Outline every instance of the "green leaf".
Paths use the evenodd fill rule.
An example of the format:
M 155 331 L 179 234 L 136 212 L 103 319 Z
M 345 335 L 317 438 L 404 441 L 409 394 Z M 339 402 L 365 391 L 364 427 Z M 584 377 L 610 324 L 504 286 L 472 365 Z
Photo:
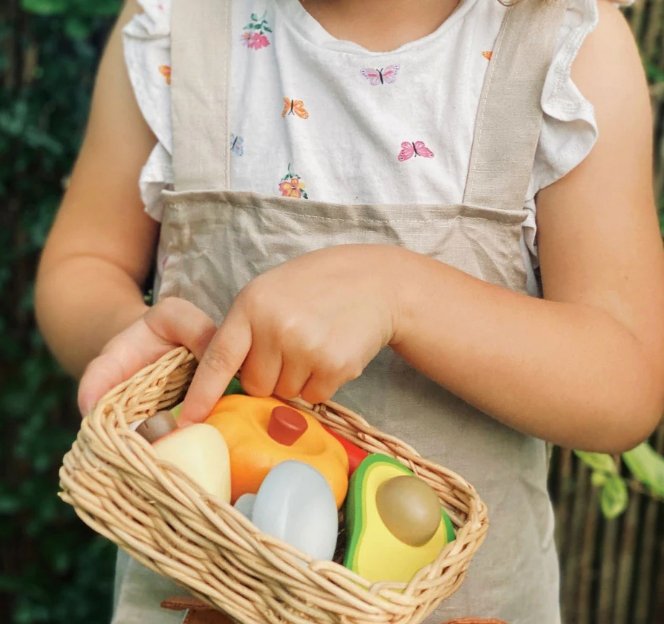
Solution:
M 608 477 L 606 473 L 597 471 L 593 471 L 591 474 L 591 483 L 593 487 L 602 487 L 606 484 Z
M 70 16 L 65 21 L 65 32 L 70 38 L 78 40 L 84 40 L 89 36 L 91 29 L 91 23 L 87 20 L 82 19 L 77 16 Z
M 21 499 L 17 494 L 10 492 L 4 492 L 0 492 L 0 515 L 11 515 L 17 513 L 21 507 Z
M 657 496 L 664 497 L 664 458 L 659 454 L 647 443 L 642 443 L 633 449 L 622 454 L 625 463 L 635 478 L 648 487 Z
M 21 0 L 21 8 L 25 11 L 41 15 L 53 15 L 62 13 L 69 8 L 67 0 Z
M 608 474 L 617 474 L 618 470 L 615 462 L 611 456 L 606 454 L 580 451 L 575 450 L 574 452 L 583 462 L 594 470 L 597 471 Z
M 626 485 L 622 478 L 617 475 L 610 475 L 607 479 L 602 489 L 600 499 L 600 505 L 604 516 L 608 519 L 612 519 L 623 513 L 627 506 L 628 502 L 628 494 Z
M 655 62 L 649 60 L 645 62 L 645 69 L 647 77 L 650 83 L 664 82 L 664 68 L 659 67 Z
M 267 25 L 263 26 L 263 28 L 264 31 L 272 33 L 273 32 L 271 28 L 270 28 Z
M 100 16 L 107 16 L 111 17 L 117 15 L 122 5 L 121 0 L 96 0 L 93 2 L 86 1 L 79 10 L 85 12 L 86 14 Z

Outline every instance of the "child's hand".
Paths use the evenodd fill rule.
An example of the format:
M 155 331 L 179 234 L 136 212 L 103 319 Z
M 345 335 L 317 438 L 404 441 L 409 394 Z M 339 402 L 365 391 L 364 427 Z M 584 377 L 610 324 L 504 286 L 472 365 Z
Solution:
M 216 329 L 214 322 L 202 311 L 191 303 L 183 299 L 171 297 L 162 300 L 152 307 L 139 319 L 109 341 L 102 350 L 101 354 L 89 363 L 81 379 L 78 392 L 78 402 L 81 413 L 85 415 L 91 410 L 96 402 L 109 390 L 177 346 L 184 345 L 200 360 Z
M 276 394 L 285 398 L 299 396 L 313 403 L 329 399 L 341 385 L 359 376 L 371 359 L 393 339 L 397 312 L 395 275 L 399 248 L 375 245 L 343 245 L 304 254 L 258 276 L 239 293 L 223 323 L 209 344 L 198 367 L 183 405 L 180 422 L 196 422 L 205 418 L 237 370 L 241 368 L 241 383 L 248 393 L 259 396 Z

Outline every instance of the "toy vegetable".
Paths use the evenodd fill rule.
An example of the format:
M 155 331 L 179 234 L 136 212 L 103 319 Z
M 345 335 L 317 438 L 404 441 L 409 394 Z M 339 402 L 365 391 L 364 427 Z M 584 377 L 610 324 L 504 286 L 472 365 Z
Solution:
M 157 457 L 174 464 L 205 490 L 228 503 L 230 499 L 230 480 L 228 448 L 223 438 L 215 428 L 205 424 L 195 424 L 179 429 L 172 414 L 164 410 L 148 418 L 136 428 L 136 432 L 151 443 Z
M 348 455 L 349 465 L 348 473 L 350 477 L 363 460 L 367 457 L 368 452 L 358 446 L 332 429 L 323 425 L 326 431 L 327 431 L 341 443 Z
M 257 492 L 263 480 L 271 468 L 286 460 L 296 460 L 310 465 L 324 476 L 333 491 L 337 507 L 342 505 L 348 486 L 348 457 L 342 445 L 322 427 L 318 420 L 305 412 L 294 409 L 274 398 L 260 398 L 242 395 L 227 395 L 220 399 L 205 422 L 215 427 L 222 435 L 228 444 L 231 467 L 231 500 L 235 501 L 242 494 Z
M 409 469 L 392 457 L 380 454 L 371 454 L 362 462 L 351 478 L 346 509 L 346 524 L 348 536 L 344 565 L 371 581 L 389 581 L 408 582 L 419 569 L 434 561 L 444 546 L 456 538 L 450 518 L 440 504 L 437 496 L 427 483 L 413 475 Z
M 263 532 L 281 539 L 294 546 L 303 552 L 318 560 L 331 560 L 335 552 L 338 530 L 338 520 L 337 509 L 333 493 L 326 480 L 316 469 L 303 462 L 289 460 L 281 463 L 271 469 L 263 481 L 247 515 L 257 528 Z

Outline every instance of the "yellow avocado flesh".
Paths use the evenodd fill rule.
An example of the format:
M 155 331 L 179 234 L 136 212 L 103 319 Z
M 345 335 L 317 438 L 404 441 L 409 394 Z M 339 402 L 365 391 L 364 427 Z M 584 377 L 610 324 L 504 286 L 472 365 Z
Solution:
M 391 533 L 384 523 L 376 506 L 376 491 L 381 484 L 390 479 L 401 476 L 413 474 L 410 470 L 389 456 L 373 455 L 364 460 L 371 460 L 357 479 L 351 481 L 351 488 L 349 492 L 348 524 L 349 538 L 344 565 L 372 582 L 385 581 L 408 582 L 418 570 L 435 560 L 443 548 L 454 536 L 449 519 L 441 506 L 441 520 L 433 536 L 422 546 L 414 546 L 404 543 Z

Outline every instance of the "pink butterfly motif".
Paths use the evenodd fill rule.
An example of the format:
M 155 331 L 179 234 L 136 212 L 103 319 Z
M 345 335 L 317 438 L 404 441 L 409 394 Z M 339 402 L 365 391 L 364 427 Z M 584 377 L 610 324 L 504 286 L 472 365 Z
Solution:
M 390 84 L 395 82 L 400 66 L 398 65 L 390 65 L 384 68 L 365 68 L 361 69 L 361 73 L 365 78 L 369 80 L 370 84 L 374 86 L 385 84 Z
M 412 142 L 406 141 L 401 143 L 401 149 L 398 156 L 398 160 L 402 162 L 407 160 L 414 156 L 419 156 L 429 158 L 434 156 L 433 152 L 427 147 L 423 141 L 416 141 Z

